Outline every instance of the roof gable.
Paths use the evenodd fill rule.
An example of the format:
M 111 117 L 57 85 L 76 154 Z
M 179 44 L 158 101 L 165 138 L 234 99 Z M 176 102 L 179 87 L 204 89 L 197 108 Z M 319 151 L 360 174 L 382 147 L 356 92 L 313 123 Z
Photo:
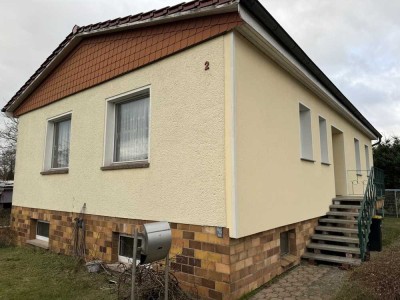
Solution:
M 334 108 L 344 106 L 344 113 L 350 116 L 350 121 L 361 124 L 362 129 L 373 138 L 381 138 L 381 135 L 304 52 L 262 5 L 256 0 L 192 0 L 194 1 L 135 15 L 80 27 L 75 25 L 73 30 L 2 109 L 6 113 L 17 117 L 22 114 L 53 102 L 62 98 L 130 71 L 199 43 L 228 31 L 238 26 L 239 31 L 251 23 L 252 31 L 258 32 L 259 25 L 277 41 L 269 46 L 277 49 L 281 47 L 301 65 L 304 74 L 313 78 L 326 89 L 328 97 L 333 103 Z M 112 46 L 99 58 L 97 53 L 86 55 L 81 58 L 73 58 L 86 43 L 80 43 L 93 37 L 108 37 L 123 31 L 132 32 L 141 28 L 150 32 L 157 26 L 166 27 L 174 26 L 179 22 L 195 23 L 201 19 L 211 19 L 215 21 L 219 19 L 213 26 L 197 24 L 195 29 L 190 25 L 180 28 L 181 32 L 191 31 L 186 39 L 181 37 L 178 32 L 159 42 L 140 36 L 142 48 L 135 44 L 135 56 L 121 45 L 126 54 L 121 54 L 120 50 Z M 96 74 L 83 78 L 82 73 L 89 68 L 89 73 L 94 73 L 93 68 L 98 66 L 98 60 L 93 61 L 93 55 L 103 61 L 108 61 L 107 65 L 100 68 L 101 74 Z M 58 74 L 64 65 L 64 71 L 69 69 L 67 65 L 68 58 L 72 59 L 69 63 L 73 65 L 72 60 L 77 59 L 79 63 L 74 67 L 75 73 L 68 71 Z M 157 50 L 149 53 L 154 43 L 162 43 L 161 55 Z M 228 16 L 232 17 L 224 21 L 217 16 Z M 165 41 L 173 45 L 164 45 Z M 56 88 L 56 82 L 61 83 Z M 112 64 L 113 56 L 116 61 Z M 132 58 L 136 61 L 128 61 Z M 250 38 L 255 34 L 251 33 Z M 182 38 L 178 43 L 177 39 Z M 104 58 L 109 55 L 109 59 Z
M 18 116 L 56 101 L 68 96 L 146 65 L 229 31 L 243 22 L 237 12 L 195 18 L 147 27 L 95 36 L 84 39 L 76 47 L 14 111 L 14 115 Z

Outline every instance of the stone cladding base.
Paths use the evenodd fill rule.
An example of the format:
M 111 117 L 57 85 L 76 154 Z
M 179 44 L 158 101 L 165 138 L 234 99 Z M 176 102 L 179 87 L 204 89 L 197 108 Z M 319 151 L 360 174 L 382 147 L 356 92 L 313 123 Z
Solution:
M 236 239 L 229 238 L 229 228 L 222 228 L 223 238 L 217 237 L 217 227 L 175 223 L 170 223 L 172 230 L 172 245 L 169 256 L 177 258 L 170 264 L 183 288 L 189 291 L 196 291 L 202 299 L 237 299 L 241 296 L 259 287 L 281 273 L 298 264 L 319 218 L 315 218 Z M 82 215 L 77 213 L 13 206 L 12 211 L 12 229 L 15 236 L 15 240 L 18 245 L 23 245 L 29 240 L 35 239 L 36 231 L 36 225 L 38 220 L 49 222 L 49 250 L 61 254 L 72 255 L 73 251 L 74 219 L 83 216 L 85 222 L 86 244 L 86 254 L 91 258 L 98 258 L 110 263 L 118 260 L 118 244 L 120 234 L 131 235 L 135 227 L 139 228 L 151 220 L 139 220 L 86 214 Z M 281 233 L 288 231 L 289 253 L 281 256 L 280 245 Z

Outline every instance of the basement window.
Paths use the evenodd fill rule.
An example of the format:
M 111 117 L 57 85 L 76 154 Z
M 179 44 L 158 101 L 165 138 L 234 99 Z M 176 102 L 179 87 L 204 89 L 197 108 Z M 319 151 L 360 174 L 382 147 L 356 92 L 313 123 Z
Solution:
M 293 266 L 298 261 L 298 257 L 296 255 L 297 248 L 296 243 L 296 234 L 294 229 L 290 229 L 292 230 L 281 232 L 280 235 L 280 264 L 284 269 L 288 269 Z
M 119 262 L 126 263 L 132 263 L 133 253 L 133 246 L 134 238 L 131 236 L 120 234 L 119 237 L 118 259 Z M 142 246 L 141 245 L 141 241 L 142 240 L 138 239 L 138 247 Z
M 299 103 L 300 132 L 301 148 L 301 159 L 303 160 L 310 161 L 314 161 L 313 159 L 312 138 L 311 117 L 311 113 L 310 109 L 305 106 Z
M 280 233 L 280 252 L 281 256 L 286 255 L 290 253 L 289 236 L 289 232 L 287 231 Z
M 36 239 L 39 240 L 48 242 L 49 240 L 49 223 L 44 221 L 39 221 L 38 219 L 36 227 Z
M 294 229 L 292 229 L 288 231 L 284 231 L 280 233 L 280 252 L 281 256 L 294 255 L 296 254 L 296 248 L 297 250 L 296 243 L 296 233 Z

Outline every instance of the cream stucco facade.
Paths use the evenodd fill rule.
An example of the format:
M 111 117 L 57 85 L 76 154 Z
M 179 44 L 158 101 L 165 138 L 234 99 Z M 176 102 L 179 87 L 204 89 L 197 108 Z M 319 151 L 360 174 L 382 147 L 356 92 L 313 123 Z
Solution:
M 180 223 L 229 227 L 231 237 L 237 238 L 324 215 L 338 189 L 346 194 L 349 190 L 347 170 L 356 170 L 354 138 L 359 139 L 362 170 L 366 169 L 365 144 L 369 149 L 369 160 L 372 165 L 371 139 L 347 119 L 343 117 L 275 62 L 238 33 L 228 33 L 137 70 L 20 116 L 14 196 L 13 205 L 73 212 L 79 212 L 85 202 L 89 214 L 148 220 L 163 220 Z M 106 99 L 146 86 L 150 86 L 150 168 L 103 171 L 106 118 Z M 44 159 L 47 119 L 68 112 L 72 114 L 69 174 L 41 175 Z M 313 162 L 300 160 L 299 102 L 311 110 Z M 327 121 L 329 165 L 321 163 L 318 119 L 321 115 Z M 341 131 L 343 152 L 337 153 L 334 159 L 342 162 L 341 180 L 335 180 L 333 145 L 332 127 L 336 133 Z M 204 61 L 210 62 L 210 70 L 204 70 Z
M 226 226 L 225 194 L 224 135 L 224 36 L 212 40 L 150 65 L 28 113 L 20 117 L 14 196 L 13 205 L 73 212 L 79 212 L 85 202 L 88 214 L 102 215 L 147 220 L 164 220 L 181 223 Z M 105 171 L 99 170 L 103 163 L 106 102 L 107 98 L 143 87 L 150 86 L 150 168 Z M 72 113 L 69 174 L 40 175 L 43 168 L 47 119 L 68 112 Z M 204 71 L 204 61 L 210 61 L 210 70 Z
M 238 237 L 324 215 L 336 194 L 335 190 L 334 161 L 332 146 L 332 126 L 343 132 L 344 146 L 342 155 L 338 158 L 343 160 L 345 168 L 340 179 L 346 184 L 350 179 L 347 170 L 356 170 L 354 139 L 359 139 L 362 171 L 366 169 L 364 145 L 369 147 L 369 161 L 372 162 L 371 139 L 330 107 L 270 58 L 260 51 L 240 34 L 235 34 L 237 102 L 236 120 L 237 124 L 236 143 L 237 171 L 237 217 Z M 299 107 L 300 103 L 309 108 L 311 112 L 313 162 L 301 160 Z M 323 117 L 327 123 L 329 165 L 321 163 L 319 117 Z M 344 194 L 350 194 L 349 185 Z

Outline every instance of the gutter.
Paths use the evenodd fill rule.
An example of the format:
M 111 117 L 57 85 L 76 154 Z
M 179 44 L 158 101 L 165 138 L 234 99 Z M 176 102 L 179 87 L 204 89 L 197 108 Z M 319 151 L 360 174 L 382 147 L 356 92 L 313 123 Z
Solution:
M 382 137 L 383 136 L 380 136 L 379 135 L 378 140 L 376 143 L 372 144 L 372 147 L 376 146 L 380 144 L 381 144 L 382 139 L 381 141 Z

